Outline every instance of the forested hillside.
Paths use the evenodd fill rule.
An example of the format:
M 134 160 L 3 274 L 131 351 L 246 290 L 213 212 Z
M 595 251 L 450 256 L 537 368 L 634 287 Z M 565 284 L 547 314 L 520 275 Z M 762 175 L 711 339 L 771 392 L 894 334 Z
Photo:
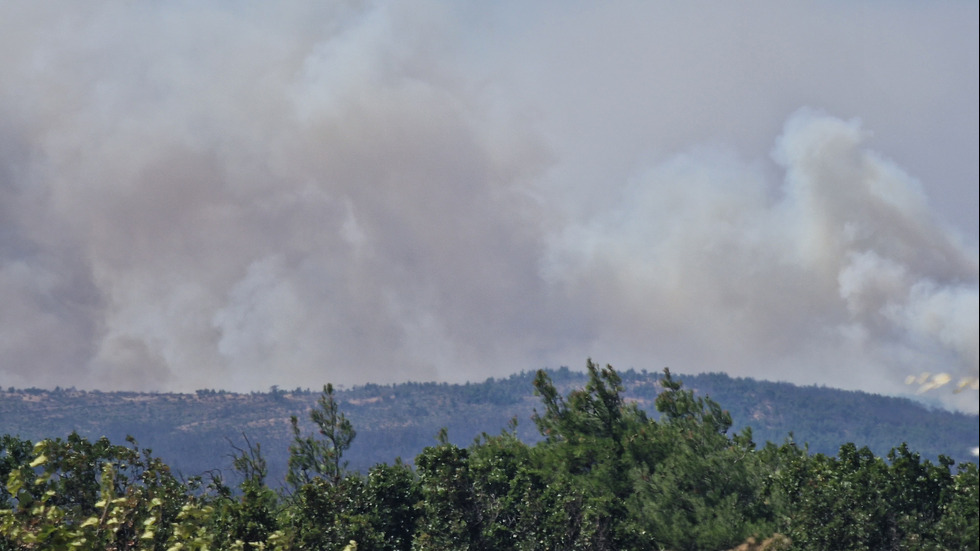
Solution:
M 72 430 L 92 440 L 104 436 L 117 443 L 131 436 L 187 477 L 212 469 L 229 469 L 234 446 L 244 446 L 244 437 L 263 446 L 270 469 L 270 482 L 283 483 L 291 433 L 289 420 L 294 414 L 302 420 L 315 402 L 320 390 L 274 388 L 265 393 L 239 394 L 205 389 L 193 394 L 167 394 L 0 388 L 0 432 L 32 440 L 68 435 Z M 902 442 L 933 461 L 942 453 L 958 461 L 974 460 L 968 450 L 977 443 L 978 417 L 929 408 L 911 400 L 819 387 L 805 387 L 713 374 L 678 376 L 698 395 L 711 397 L 731 413 L 735 431 L 750 425 L 756 441 L 781 443 L 790 435 L 813 451 L 833 455 L 845 441 L 868 447 L 880 457 Z M 541 401 L 533 394 L 533 372 L 507 378 L 460 385 L 421 383 L 361 386 L 336 392 L 337 399 L 359 433 L 347 455 L 353 469 L 365 472 L 375 463 L 392 461 L 398 456 L 410 462 L 424 447 L 432 444 L 441 428 L 447 428 L 449 441 L 465 447 L 482 433 L 497 434 L 517 418 L 516 435 L 529 444 L 541 439 L 530 417 Z M 634 402 L 656 419 L 654 404 L 662 374 L 631 371 L 622 372 L 624 400 Z M 563 393 L 586 384 L 587 374 L 564 368 L 546 372 Z
M 642 392 L 627 392 L 624 376 L 589 362 L 585 378 L 566 371 L 536 373 L 532 382 L 537 402 L 532 422 L 539 436 L 535 444 L 524 443 L 514 428 L 485 435 L 463 447 L 452 443 L 445 429 L 408 464 L 397 460 L 378 464 L 362 473 L 350 468 L 348 457 L 360 435 L 346 409 L 376 402 L 381 386 L 344 399 L 328 384 L 301 416 L 288 419 L 287 468 L 283 488 L 270 487 L 266 445 L 244 439 L 232 448 L 231 468 L 182 479 L 162 460 L 130 439 L 126 444 L 76 435 L 33 442 L 12 436 L 0 437 L 0 476 L 7 484 L 0 491 L 0 551 L 30 549 L 233 549 L 418 550 L 696 550 L 977 549 L 980 532 L 980 482 L 975 462 L 959 464 L 943 456 L 932 462 L 903 443 L 880 457 L 866 447 L 844 442 L 833 454 L 811 453 L 795 441 L 758 445 L 750 428 L 735 432 L 731 415 L 715 400 L 698 395 L 665 370 L 648 413 Z M 483 387 L 472 400 L 491 404 L 496 398 Z M 570 378 L 584 383 L 563 391 Z M 269 400 L 287 399 L 277 390 Z

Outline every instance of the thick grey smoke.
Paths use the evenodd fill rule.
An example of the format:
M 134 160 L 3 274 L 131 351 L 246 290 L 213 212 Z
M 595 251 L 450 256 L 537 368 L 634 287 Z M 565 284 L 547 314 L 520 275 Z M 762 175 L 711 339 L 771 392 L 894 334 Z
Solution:
M 830 8 L 761 6 L 602 7 L 561 3 L 464 5 L 446 2 L 241 4 L 216 1 L 154 4 L 6 3 L 0 11 L 0 385 L 194 390 L 208 386 L 239 390 L 373 381 L 481 379 L 544 366 L 581 365 L 587 355 L 623 368 L 702 370 L 900 393 L 905 375 L 927 371 L 976 374 L 978 362 L 977 148 L 977 8 L 964 3 L 925 8 L 858 3 Z

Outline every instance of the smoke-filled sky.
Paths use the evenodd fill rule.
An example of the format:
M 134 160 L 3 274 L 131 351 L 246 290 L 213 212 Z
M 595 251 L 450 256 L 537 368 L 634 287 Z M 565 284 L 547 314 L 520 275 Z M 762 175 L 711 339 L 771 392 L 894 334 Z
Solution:
M 891 393 L 909 392 L 904 377 L 925 371 L 976 374 L 978 367 L 978 10 L 977 2 L 518 2 L 251 2 L 197 0 L 180 2 L 3 2 L 0 6 L 0 385 L 184 391 L 210 387 L 237 390 L 415 380 L 481 380 L 539 367 L 582 367 L 587 357 L 625 369 L 704 371 Z M 976 412 L 976 395 L 945 392 L 946 403 Z

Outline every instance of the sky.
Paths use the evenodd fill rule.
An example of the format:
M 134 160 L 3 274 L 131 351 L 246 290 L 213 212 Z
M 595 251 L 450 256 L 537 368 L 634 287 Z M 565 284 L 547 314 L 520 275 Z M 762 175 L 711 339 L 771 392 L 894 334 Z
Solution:
M 166 2 L 2 2 L 0 13 L 0 385 L 148 391 L 247 390 L 416 381 L 478 381 L 544 367 L 583 367 L 587 358 L 622 369 L 710 372 L 894 394 L 911 393 L 905 377 L 930 371 L 975 376 L 978 370 L 978 49 L 977 2 L 612 2 L 298 1 L 279 3 L 203 0 Z M 976 393 L 939 390 L 931 400 L 976 413 Z

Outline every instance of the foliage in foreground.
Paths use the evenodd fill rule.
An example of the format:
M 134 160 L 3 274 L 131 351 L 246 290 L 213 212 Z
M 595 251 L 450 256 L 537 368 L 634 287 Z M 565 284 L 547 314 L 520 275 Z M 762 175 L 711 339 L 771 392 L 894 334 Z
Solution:
M 77 435 L 34 443 L 5 435 L 0 443 L 0 551 L 36 549 L 180 549 L 471 550 L 608 550 L 641 549 L 702 550 L 745 549 L 978 549 L 979 485 L 976 464 L 954 465 L 944 457 L 935 465 L 902 445 L 883 458 L 845 443 L 836 456 L 812 455 L 792 441 L 756 448 L 750 429 L 730 436 L 731 418 L 717 403 L 687 390 L 666 369 L 657 401 L 658 421 L 622 398 L 622 382 L 612 367 L 601 368 L 589 360 L 587 385 L 562 397 L 544 371 L 533 382 L 543 404 L 533 419 L 544 440 L 531 447 L 516 437 L 516 425 L 499 435 L 485 435 L 464 449 L 450 443 L 445 434 L 415 458 L 414 468 L 401 462 L 377 465 L 366 474 L 347 471 L 342 455 L 356 435 L 327 385 L 311 416 L 320 436 L 303 436 L 295 421 L 287 489 L 276 493 L 265 483 L 268 472 L 259 446 L 246 440 L 233 461 L 241 482 L 232 488 L 217 474 L 181 481 L 158 459 L 134 443 L 117 447 L 104 438 L 93 443 Z

